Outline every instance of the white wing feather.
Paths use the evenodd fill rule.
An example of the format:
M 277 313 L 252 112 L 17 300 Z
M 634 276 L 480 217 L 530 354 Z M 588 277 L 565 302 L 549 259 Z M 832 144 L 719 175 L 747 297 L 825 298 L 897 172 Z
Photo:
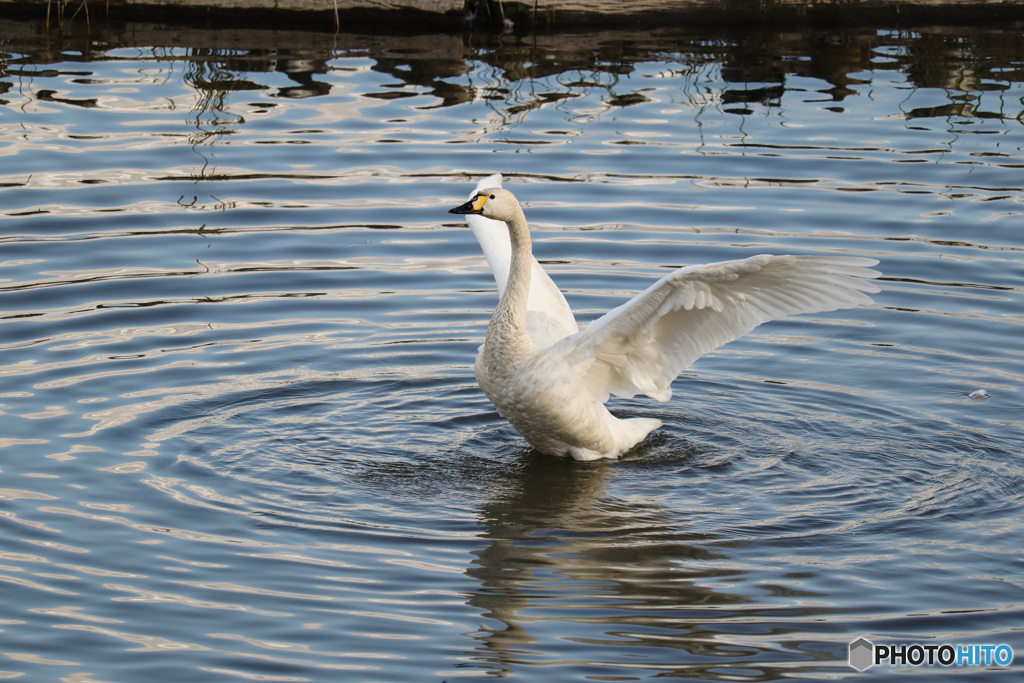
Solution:
M 585 330 L 560 342 L 544 354 L 553 360 L 559 356 L 581 379 L 581 388 L 592 398 L 604 404 L 612 393 L 625 398 L 642 393 L 662 401 L 671 398 L 671 382 L 686 368 L 703 355 L 746 334 L 763 322 L 789 315 L 849 308 L 872 303 L 866 293 L 880 291 L 869 279 L 880 274 L 868 268 L 878 261 L 863 258 L 759 255 L 747 259 L 679 268 L 659 280 L 645 291 L 590 324 Z
M 576 333 L 579 329 L 572 312 L 562 293 L 534 257 L 532 265 L 531 283 L 527 306 L 527 332 L 538 348 L 547 348 L 562 338 Z M 466 219 L 483 252 L 494 277 L 500 298 L 504 291 L 508 278 L 511 260 L 511 247 L 508 229 L 504 222 L 489 219 L 479 215 L 467 215 Z M 502 174 L 493 174 L 481 180 L 470 194 L 470 199 L 480 190 L 502 187 Z

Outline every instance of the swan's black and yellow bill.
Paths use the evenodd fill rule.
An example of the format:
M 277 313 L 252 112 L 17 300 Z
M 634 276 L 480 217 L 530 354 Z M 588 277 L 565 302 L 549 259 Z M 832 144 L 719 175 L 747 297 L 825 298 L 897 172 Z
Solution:
M 483 209 L 485 202 L 493 196 L 481 193 L 475 196 L 467 202 L 457 207 L 450 209 L 448 213 L 457 214 L 482 214 Z

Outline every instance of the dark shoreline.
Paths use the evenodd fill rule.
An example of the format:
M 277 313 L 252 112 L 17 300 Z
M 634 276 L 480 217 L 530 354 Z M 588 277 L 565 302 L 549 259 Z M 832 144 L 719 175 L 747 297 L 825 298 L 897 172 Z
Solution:
M 890 25 L 921 23 L 964 24 L 1004 21 L 1024 23 L 1024 2 L 991 0 L 655 0 L 645 3 L 620 3 L 613 0 L 568 1 L 564 0 L 538 0 L 535 12 L 533 2 L 482 0 L 407 0 L 265 0 L 254 0 L 245 6 L 243 0 L 70 0 L 63 4 L 58 0 L 0 0 L 0 19 L 44 20 L 54 29 L 81 28 L 95 24 L 153 22 L 174 26 L 202 28 L 235 27 L 327 31 L 335 30 L 390 34 L 421 33 L 425 31 L 458 32 L 470 29 L 522 34 L 546 30 L 571 31 L 575 29 L 618 26 L 627 29 L 676 25 L 681 26 L 810 23 L 828 25 L 883 22 Z

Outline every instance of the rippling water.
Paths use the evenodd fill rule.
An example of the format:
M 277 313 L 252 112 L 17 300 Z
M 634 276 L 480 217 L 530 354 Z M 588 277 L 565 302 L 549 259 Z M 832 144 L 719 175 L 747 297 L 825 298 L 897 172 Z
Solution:
M 849 641 L 1001 643 L 1024 649 L 1022 408 L 1024 67 L 1021 33 L 1000 27 L 831 30 L 577 33 L 535 36 L 292 34 L 145 29 L 59 40 L 12 23 L 0 43 L 0 527 L 0 677 L 45 681 L 264 681 L 569 680 L 846 678 Z M 462 201 L 477 177 L 497 170 L 526 204 L 540 257 L 583 320 L 590 320 L 672 267 L 768 252 L 864 255 L 879 259 L 886 279 L 873 307 L 773 322 L 683 372 L 670 402 L 618 401 L 615 410 L 666 421 L 636 455 L 621 462 L 574 463 L 531 453 L 476 388 L 471 365 L 497 295 L 472 234 L 445 209 Z M 927 677 L 1017 679 L 1023 671 L 1020 656 L 1011 667 L 928 668 Z M 907 669 L 872 668 L 876 679 Z

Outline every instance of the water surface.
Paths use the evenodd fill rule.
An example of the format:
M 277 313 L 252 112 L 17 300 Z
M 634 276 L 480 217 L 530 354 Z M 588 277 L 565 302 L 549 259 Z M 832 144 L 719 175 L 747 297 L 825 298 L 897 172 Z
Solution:
M 857 678 L 846 660 L 849 641 L 1001 643 L 1024 649 L 1022 408 L 1024 69 L 1021 32 L 1000 26 L 818 29 L 583 32 L 530 36 L 187 32 L 142 26 L 63 38 L 11 23 L 0 46 L 0 534 L 0 655 L 0 677 L 31 680 L 166 681 L 644 680 L 654 679 L 751 680 Z M 531 452 L 476 388 L 471 365 L 497 295 L 473 235 L 446 209 L 462 202 L 478 177 L 498 170 L 525 204 L 539 256 L 583 321 L 595 318 L 673 267 L 769 252 L 867 256 L 880 259 L 884 288 L 871 307 L 772 322 L 685 370 L 666 404 L 640 398 L 613 404 L 618 414 L 658 416 L 666 425 L 623 462 L 569 463 Z M 1015 680 L 1023 671 L 1020 656 L 1010 668 L 929 668 L 927 678 Z M 870 673 L 885 680 L 905 667 L 879 667 Z

